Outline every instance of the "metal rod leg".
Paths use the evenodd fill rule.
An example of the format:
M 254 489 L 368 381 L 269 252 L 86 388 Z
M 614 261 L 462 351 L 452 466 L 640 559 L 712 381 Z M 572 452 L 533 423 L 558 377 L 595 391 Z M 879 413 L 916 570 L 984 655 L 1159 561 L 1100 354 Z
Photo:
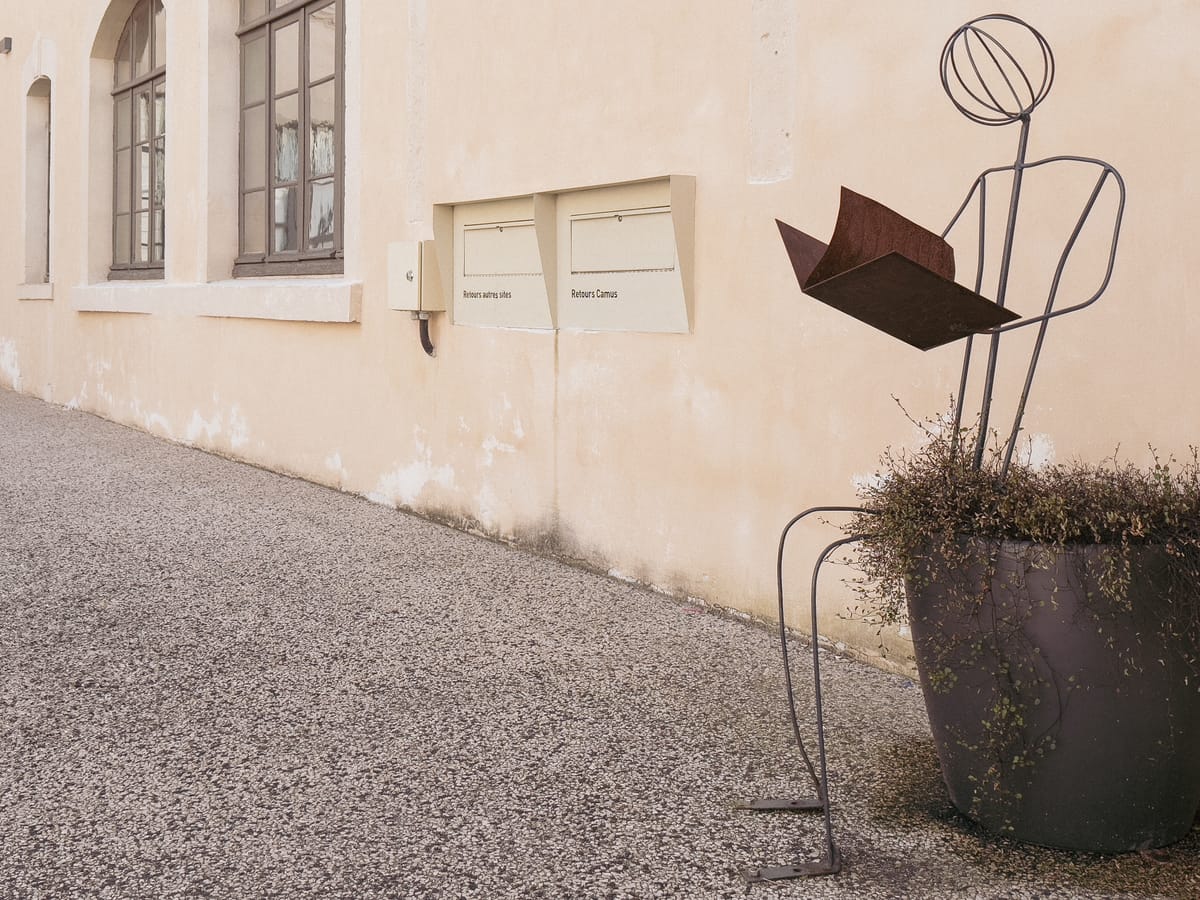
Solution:
M 861 539 L 853 536 L 835 541 L 822 551 L 813 570 L 810 594 L 810 606 L 815 700 L 816 705 L 819 775 L 814 769 L 800 735 L 790 672 L 784 613 L 782 573 L 783 551 L 789 529 L 806 515 L 817 510 L 809 510 L 790 521 L 781 537 L 777 567 L 779 594 L 779 622 L 790 716 L 797 744 L 817 791 L 817 800 L 794 801 L 767 799 L 740 806 L 746 809 L 765 810 L 802 809 L 823 811 L 826 845 L 824 856 L 820 860 L 779 867 L 763 867 L 747 871 L 745 876 L 748 883 L 834 874 L 841 870 L 841 860 L 833 836 L 828 787 L 827 760 L 824 733 L 823 700 L 821 691 L 817 615 L 817 590 L 821 567 L 838 548 Z M 862 511 L 851 507 L 824 508 L 820 511 Z
M 821 568 L 835 550 L 862 539 L 858 536 L 851 536 L 832 543 L 823 551 L 814 567 L 812 579 L 810 600 L 813 665 L 820 775 L 822 788 L 821 794 L 825 801 L 825 822 L 828 857 L 840 868 L 840 862 L 833 838 L 830 803 L 828 789 L 827 760 L 823 711 L 823 698 L 820 677 L 820 670 L 817 615 L 817 593 L 819 576 Z

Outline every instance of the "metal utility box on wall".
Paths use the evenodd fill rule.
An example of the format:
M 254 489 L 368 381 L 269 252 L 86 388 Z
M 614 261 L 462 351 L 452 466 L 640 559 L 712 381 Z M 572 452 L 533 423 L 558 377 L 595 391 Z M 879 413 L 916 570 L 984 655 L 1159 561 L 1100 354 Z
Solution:
M 389 243 L 387 247 L 387 295 L 389 308 L 393 310 L 430 313 L 441 312 L 446 309 L 435 245 L 432 241 L 402 241 Z
M 545 194 L 435 207 L 434 230 L 442 260 L 442 275 L 450 289 L 452 319 L 455 324 L 542 329 L 554 329 L 554 198 Z
M 434 206 L 434 230 L 443 287 L 447 288 L 453 324 L 498 327 L 684 333 L 691 331 L 693 304 L 695 177 L 674 175 L 640 181 L 538 193 L 517 197 Z
M 561 193 L 557 201 L 558 245 L 560 249 L 558 327 L 588 330 L 685 333 L 692 329 L 692 264 L 694 253 L 694 178 L 674 176 L 665 179 Z

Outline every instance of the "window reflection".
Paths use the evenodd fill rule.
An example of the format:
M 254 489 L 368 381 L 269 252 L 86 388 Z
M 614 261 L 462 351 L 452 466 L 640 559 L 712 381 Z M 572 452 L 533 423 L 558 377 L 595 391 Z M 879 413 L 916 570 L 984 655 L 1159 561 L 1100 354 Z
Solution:
M 242 5 L 242 22 L 247 23 L 262 17 L 267 11 L 267 0 L 243 0 Z
M 114 235 L 113 239 L 114 251 L 114 264 L 122 264 L 127 265 L 130 261 L 130 215 L 117 215 L 114 219 Z
M 132 31 L 127 28 L 120 39 L 114 62 L 115 66 L 114 79 L 115 85 L 122 85 L 127 83 L 132 76 L 132 69 L 131 65 L 132 53 L 131 47 L 132 43 Z
M 308 81 L 314 83 L 334 75 L 336 62 L 336 9 L 332 4 L 311 12 L 309 16 Z
M 150 202 L 150 169 L 151 165 L 150 148 L 148 144 L 138 146 L 136 153 L 135 182 L 134 197 L 135 209 L 141 210 L 149 208 Z
M 155 207 L 161 209 L 165 202 L 165 142 L 162 138 L 155 142 L 153 162 L 154 174 L 154 191 L 152 200 Z
M 139 92 L 136 96 L 136 123 L 134 140 L 138 142 L 146 140 L 150 134 L 150 120 L 151 114 L 149 92 Z
M 244 111 L 242 129 L 244 153 L 243 166 L 243 188 L 247 190 L 263 188 L 266 184 L 267 152 L 266 106 L 261 105 Z
M 165 16 L 162 0 L 155 0 L 153 10 L 154 46 L 154 67 L 157 68 L 165 64 L 166 48 L 166 39 Z
M 131 193 L 130 189 L 131 167 L 131 151 L 127 149 L 117 151 L 115 159 L 115 186 L 114 209 L 117 214 L 130 212 Z
M 276 188 L 274 192 L 274 236 L 273 247 L 275 252 L 286 252 L 298 249 L 298 240 L 295 203 L 296 187 Z
M 276 101 L 275 107 L 276 115 L 275 133 L 276 149 L 275 180 L 279 182 L 293 182 L 299 178 L 299 98 L 297 94 Z
M 296 22 L 279 29 L 275 34 L 274 61 L 274 91 L 277 96 L 289 92 L 297 90 L 299 86 L 298 70 L 299 66 L 299 23 Z
M 160 136 L 165 135 L 165 126 L 166 122 L 165 109 L 165 84 L 160 82 L 155 85 L 153 119 L 153 132 L 155 136 Z
M 165 218 L 164 211 L 160 209 L 153 212 L 153 222 L 151 256 L 151 262 L 162 262 L 164 258 L 165 234 Z
M 266 250 L 265 242 L 266 224 L 266 193 L 262 190 L 246 194 L 243 199 L 242 242 L 242 252 L 247 254 L 262 253 Z
M 134 250 L 134 262 L 144 263 L 150 261 L 150 217 L 148 212 L 134 213 L 134 233 L 135 237 Z
M 309 216 L 309 244 L 313 247 L 332 247 L 334 239 L 335 199 L 334 183 L 332 178 L 312 183 Z
M 243 104 L 247 106 L 263 102 L 266 98 L 267 88 L 267 44 L 265 36 L 247 42 L 243 45 L 242 58 L 242 81 Z
M 330 81 L 312 89 L 310 93 L 309 116 L 309 135 L 310 173 L 314 178 L 334 174 L 336 155 L 335 107 L 336 96 L 335 83 Z
M 150 4 L 144 0 L 135 10 L 131 20 L 133 24 L 132 34 L 133 46 L 133 74 L 135 78 L 151 71 L 151 39 Z
M 131 112 L 131 102 L 128 95 L 121 95 L 116 99 L 115 110 L 115 147 L 120 148 L 130 146 Z

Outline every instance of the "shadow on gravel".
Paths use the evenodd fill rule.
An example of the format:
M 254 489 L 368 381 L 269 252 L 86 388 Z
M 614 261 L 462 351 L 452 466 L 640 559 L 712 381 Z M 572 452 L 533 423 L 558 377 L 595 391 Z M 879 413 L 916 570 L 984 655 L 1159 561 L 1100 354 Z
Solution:
M 957 827 L 971 827 L 971 821 L 959 813 L 950 802 L 941 780 L 939 764 L 930 738 L 921 738 L 880 746 L 875 749 L 875 763 L 880 770 L 887 771 L 891 777 L 877 785 L 872 792 L 872 817 L 906 827 L 926 827 L 931 823 L 951 823 Z
M 959 812 L 948 800 L 931 739 L 921 739 L 877 747 L 874 763 L 893 776 L 871 788 L 871 817 L 882 827 L 928 832 L 937 838 L 940 853 L 954 854 L 960 863 L 992 876 L 996 882 L 1026 882 L 1030 889 L 1046 888 L 1045 897 L 1065 898 L 1081 895 L 1166 900 L 1197 900 L 1200 896 L 1200 827 L 1196 827 L 1185 839 L 1152 856 L 1136 853 L 1112 856 L 1053 849 L 1017 842 L 990 834 Z

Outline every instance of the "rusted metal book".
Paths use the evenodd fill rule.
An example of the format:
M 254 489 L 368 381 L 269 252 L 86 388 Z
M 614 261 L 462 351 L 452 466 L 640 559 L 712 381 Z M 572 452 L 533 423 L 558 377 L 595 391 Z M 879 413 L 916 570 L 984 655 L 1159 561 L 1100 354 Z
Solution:
M 803 292 L 923 351 L 1016 320 L 1019 316 L 954 281 L 954 251 L 944 239 L 877 202 L 843 187 L 839 212 L 833 235 L 828 245 L 778 220 L 778 227 Z

